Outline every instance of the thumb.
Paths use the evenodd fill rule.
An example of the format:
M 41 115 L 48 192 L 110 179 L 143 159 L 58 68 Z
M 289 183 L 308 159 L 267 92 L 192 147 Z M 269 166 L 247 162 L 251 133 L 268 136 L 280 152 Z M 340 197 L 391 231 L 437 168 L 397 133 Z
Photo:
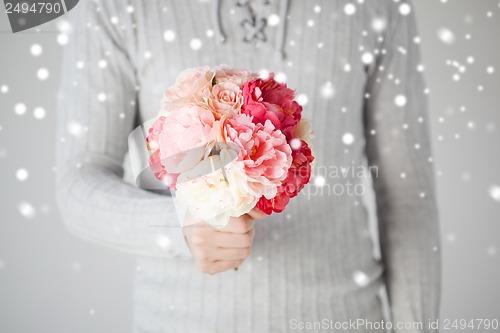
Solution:
M 250 216 L 250 217 L 256 220 L 259 220 L 264 218 L 268 216 L 268 215 L 263 212 L 259 209 L 255 207 L 251 210 L 251 211 L 246 214 Z

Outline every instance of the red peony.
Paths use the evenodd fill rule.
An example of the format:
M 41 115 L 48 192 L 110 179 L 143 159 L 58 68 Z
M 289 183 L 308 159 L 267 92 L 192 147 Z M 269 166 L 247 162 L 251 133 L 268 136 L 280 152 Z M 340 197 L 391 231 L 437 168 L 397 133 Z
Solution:
M 306 142 L 300 139 L 301 144 L 299 148 L 292 150 L 292 164 L 288 171 L 287 178 L 283 181 L 282 185 L 278 187 L 277 194 L 273 199 L 266 199 L 263 195 L 255 206 L 268 215 L 274 212 L 279 213 L 284 210 L 291 198 L 297 196 L 298 194 L 310 180 L 312 167 L 311 164 L 314 159 L 311 150 Z
M 263 80 L 259 78 L 248 82 L 243 85 L 242 90 L 244 98 L 244 103 L 242 107 L 242 113 L 253 116 L 253 122 L 264 124 L 266 120 L 270 120 L 276 129 L 281 130 L 287 139 L 291 139 L 292 134 L 301 118 L 302 106 L 294 100 L 295 92 L 289 88 L 284 83 L 280 83 L 274 80 L 273 72 L 267 79 Z

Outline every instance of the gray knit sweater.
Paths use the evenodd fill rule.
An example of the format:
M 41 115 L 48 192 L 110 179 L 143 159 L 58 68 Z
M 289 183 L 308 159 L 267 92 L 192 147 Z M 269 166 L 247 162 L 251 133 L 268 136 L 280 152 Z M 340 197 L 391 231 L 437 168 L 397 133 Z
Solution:
M 135 284 L 134 332 L 247 332 L 334 331 L 383 332 L 364 324 L 355 328 L 348 321 L 362 319 L 373 324 L 384 319 L 377 291 L 386 284 L 393 325 L 423 323 L 423 328 L 395 329 L 399 332 L 429 332 L 427 321 L 437 317 L 440 288 L 439 234 L 424 82 L 420 69 L 419 42 L 412 5 L 390 0 L 279 0 L 156 0 L 100 1 L 84 0 L 68 15 L 72 27 L 69 44 L 65 46 L 58 111 L 58 137 L 57 196 L 63 220 L 72 233 L 87 240 L 136 255 L 139 261 Z M 231 271 L 209 276 L 197 271 L 179 226 L 171 198 L 132 186 L 127 155 L 127 135 L 139 124 L 157 115 L 162 94 L 181 70 L 190 67 L 220 64 L 246 68 L 258 72 L 274 71 L 296 91 L 314 130 L 315 173 L 312 182 L 299 197 L 293 199 L 285 212 L 258 222 L 252 253 L 237 272 Z M 366 206 L 366 184 L 374 183 L 379 237 L 373 238 Z M 373 254 L 379 239 L 382 259 Z M 362 171 L 367 163 L 372 177 Z

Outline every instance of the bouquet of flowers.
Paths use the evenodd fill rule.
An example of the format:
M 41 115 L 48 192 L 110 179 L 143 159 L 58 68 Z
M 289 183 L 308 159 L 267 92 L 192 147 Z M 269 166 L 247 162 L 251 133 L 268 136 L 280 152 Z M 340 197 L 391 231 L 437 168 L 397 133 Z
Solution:
M 310 180 L 313 156 L 308 143 L 311 136 L 310 123 L 301 116 L 302 107 L 295 99 L 295 92 L 282 83 L 276 81 L 272 72 L 266 79 L 251 72 L 223 66 L 214 68 L 204 67 L 188 69 L 180 73 L 175 84 L 167 89 L 162 98 L 160 113 L 149 129 L 146 140 L 150 156 L 149 165 L 156 178 L 164 182 L 175 195 L 176 200 L 185 207 L 190 215 L 217 227 L 224 227 L 231 216 L 241 216 L 256 207 L 267 214 L 282 212 L 292 198 L 296 196 Z

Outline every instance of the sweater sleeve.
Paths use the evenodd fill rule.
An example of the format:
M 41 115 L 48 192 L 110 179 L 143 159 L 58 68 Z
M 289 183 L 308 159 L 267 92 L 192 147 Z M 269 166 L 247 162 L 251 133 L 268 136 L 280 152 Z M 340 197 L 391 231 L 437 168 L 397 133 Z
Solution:
M 110 8 L 112 2 L 90 1 L 81 1 L 68 15 L 70 24 L 69 41 L 63 52 L 61 85 L 58 97 L 57 162 L 57 201 L 62 218 L 69 231 L 80 238 L 119 250 L 138 255 L 154 257 L 191 257 L 178 221 L 174 205 L 170 196 L 156 194 L 134 187 L 123 180 L 124 170 L 122 166 L 128 147 L 127 138 L 134 126 L 137 115 L 137 81 L 131 57 L 124 46 L 127 37 L 120 27 L 124 22 L 117 22 L 112 13 L 122 12 L 125 8 Z
M 373 175 L 376 196 L 380 241 L 393 323 L 422 323 L 422 329 L 406 330 L 395 329 L 396 332 L 430 332 L 427 321 L 437 319 L 439 308 L 441 278 L 439 244 L 440 240 L 434 176 L 430 143 L 427 101 L 420 62 L 419 38 L 417 33 L 414 10 L 410 2 L 406 1 L 412 10 L 410 14 L 405 11 L 408 7 L 399 8 L 400 3 L 388 2 L 387 28 L 377 61 L 370 70 L 365 109 L 366 149 L 369 162 L 377 172 Z

